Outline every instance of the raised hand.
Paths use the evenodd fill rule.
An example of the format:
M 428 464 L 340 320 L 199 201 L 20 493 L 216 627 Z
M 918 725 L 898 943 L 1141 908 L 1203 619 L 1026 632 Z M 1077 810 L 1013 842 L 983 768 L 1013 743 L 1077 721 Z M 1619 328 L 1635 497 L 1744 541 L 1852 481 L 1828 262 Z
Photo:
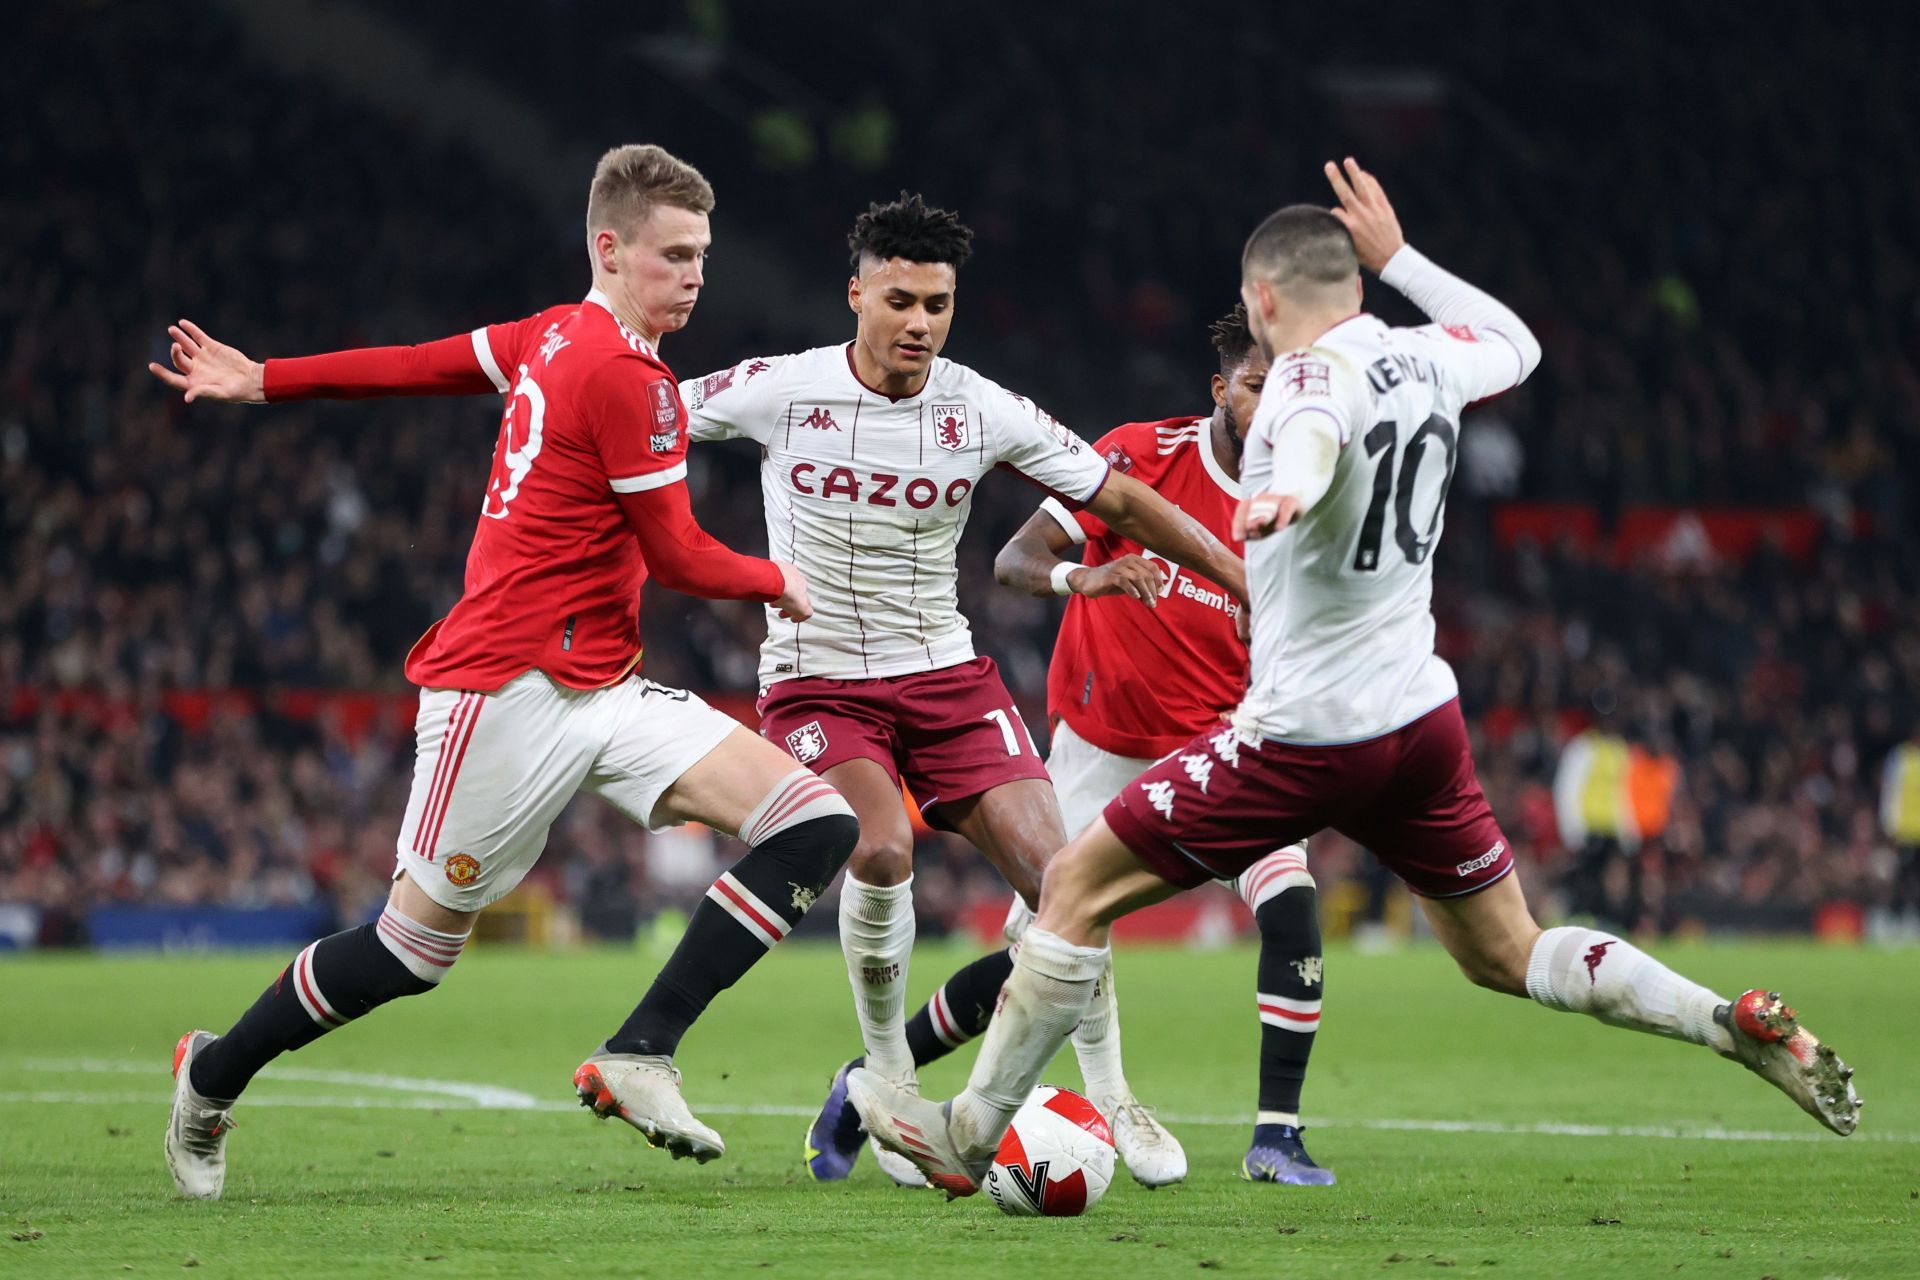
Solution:
M 1154 609 L 1165 584 L 1165 576 L 1159 566 L 1137 554 L 1128 554 L 1103 565 L 1076 570 L 1068 578 L 1077 593 L 1092 598 L 1120 595 L 1127 595 Z
M 1330 210 L 1348 229 L 1353 238 L 1360 265 L 1377 274 L 1406 242 L 1391 204 L 1377 179 L 1361 167 L 1353 157 L 1346 157 L 1345 172 L 1333 161 L 1326 162 L 1324 170 L 1340 203 Z
M 151 362 L 148 369 L 166 385 L 183 393 L 188 404 L 199 398 L 238 403 L 264 403 L 264 366 L 238 350 L 213 340 L 192 321 L 184 319 L 169 327 L 171 368 Z
M 781 595 L 771 604 L 782 619 L 793 622 L 805 622 L 814 612 L 810 599 L 807 581 L 798 566 L 785 562 L 773 561 L 782 573 L 783 589 Z
M 1255 541 L 1285 529 L 1300 512 L 1301 502 L 1297 496 L 1263 492 L 1242 500 L 1235 509 L 1232 525 L 1233 536 L 1238 540 Z

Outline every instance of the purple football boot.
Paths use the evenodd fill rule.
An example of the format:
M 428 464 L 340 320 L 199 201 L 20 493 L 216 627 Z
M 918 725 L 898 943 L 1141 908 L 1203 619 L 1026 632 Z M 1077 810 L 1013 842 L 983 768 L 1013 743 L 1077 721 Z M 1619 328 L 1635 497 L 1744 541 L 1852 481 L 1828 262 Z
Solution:
M 828 1095 L 806 1138 L 805 1159 L 809 1175 L 813 1180 L 823 1182 L 844 1180 L 850 1175 L 866 1137 L 858 1113 L 849 1100 L 847 1092 L 847 1075 L 851 1069 L 862 1064 L 863 1059 L 857 1057 L 840 1067 L 833 1077 Z
M 1294 1125 L 1262 1124 L 1256 1126 L 1251 1146 L 1243 1160 L 1242 1177 L 1250 1181 L 1303 1185 L 1333 1185 L 1337 1181 L 1332 1171 L 1318 1166 L 1305 1149 L 1302 1139 L 1303 1128 Z

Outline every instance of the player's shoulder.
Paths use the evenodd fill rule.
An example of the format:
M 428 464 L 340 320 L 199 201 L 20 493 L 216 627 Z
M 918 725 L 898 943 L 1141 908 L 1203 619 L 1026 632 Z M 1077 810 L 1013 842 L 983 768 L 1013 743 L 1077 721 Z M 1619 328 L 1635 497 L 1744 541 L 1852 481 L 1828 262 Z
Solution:
M 1007 387 L 970 366 L 942 357 L 935 357 L 929 373 L 926 392 L 934 398 L 945 401 L 964 401 L 978 404 L 983 411 L 991 412 L 1003 408 L 1034 412 L 1033 401 L 1028 397 Z
M 1094 447 L 1114 469 L 1124 474 L 1143 472 L 1149 475 L 1158 474 L 1201 441 L 1207 428 L 1208 419 L 1190 415 L 1160 420 L 1125 423 L 1110 430 L 1095 442 Z

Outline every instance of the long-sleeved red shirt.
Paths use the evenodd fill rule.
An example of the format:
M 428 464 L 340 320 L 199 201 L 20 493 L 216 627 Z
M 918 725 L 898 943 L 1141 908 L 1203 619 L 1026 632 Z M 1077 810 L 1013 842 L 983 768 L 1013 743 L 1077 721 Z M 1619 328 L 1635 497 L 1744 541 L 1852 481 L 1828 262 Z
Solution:
M 597 289 L 581 304 L 554 307 L 520 321 L 411 347 L 371 348 L 265 362 L 266 400 L 500 392 L 508 397 L 460 601 L 416 643 L 407 660 L 407 677 L 422 686 L 491 691 L 531 667 L 575 689 L 600 687 L 628 675 L 640 662 L 639 591 L 649 575 L 673 590 L 704 597 L 773 601 L 783 590 L 782 574 L 773 562 L 732 552 L 695 522 L 685 484 L 686 418 L 674 377 L 645 340 L 621 323 Z

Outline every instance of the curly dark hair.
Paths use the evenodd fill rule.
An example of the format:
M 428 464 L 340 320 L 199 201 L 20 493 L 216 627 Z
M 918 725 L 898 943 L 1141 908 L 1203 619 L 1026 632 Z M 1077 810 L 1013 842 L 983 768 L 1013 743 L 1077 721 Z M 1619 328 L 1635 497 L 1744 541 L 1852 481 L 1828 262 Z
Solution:
M 857 218 L 848 239 L 852 269 L 858 274 L 863 256 L 869 254 L 881 259 L 899 258 L 918 263 L 943 263 L 958 268 L 970 257 L 973 234 L 959 219 L 957 213 L 928 206 L 921 195 L 902 191 L 898 200 L 885 204 L 875 202 Z
M 1219 354 L 1221 372 L 1228 375 L 1245 360 L 1254 348 L 1254 340 L 1249 327 L 1247 311 L 1244 303 L 1236 303 L 1232 311 L 1209 326 L 1210 343 Z

